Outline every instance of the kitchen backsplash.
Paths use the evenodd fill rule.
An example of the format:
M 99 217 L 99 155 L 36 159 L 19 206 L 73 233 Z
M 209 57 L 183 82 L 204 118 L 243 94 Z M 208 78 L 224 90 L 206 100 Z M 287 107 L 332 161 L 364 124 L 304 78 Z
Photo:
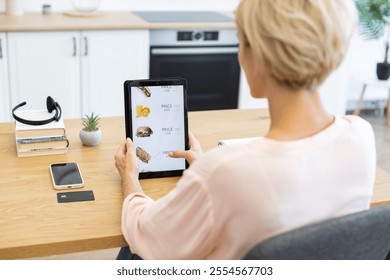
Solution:
M 99 9 L 105 11 L 123 11 L 130 10 L 128 11 L 147 10 L 205 10 L 228 11 L 234 11 L 240 0 L 164 0 L 102 0 Z M 53 12 L 68 10 L 72 9 L 72 0 L 24 0 L 24 12 L 41 12 L 43 4 L 51 4 Z M 0 0 L 0 12 L 5 12 L 5 0 Z

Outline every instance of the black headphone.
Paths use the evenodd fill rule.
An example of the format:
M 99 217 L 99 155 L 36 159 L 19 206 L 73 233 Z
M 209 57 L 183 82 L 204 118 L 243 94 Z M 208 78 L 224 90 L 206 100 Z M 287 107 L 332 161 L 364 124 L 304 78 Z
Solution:
M 14 112 L 19 108 L 27 104 L 26 102 L 23 102 L 13 108 L 12 111 L 13 118 L 17 121 L 28 125 L 42 125 L 47 124 L 53 121 L 57 121 L 61 120 L 62 110 L 60 106 L 57 102 L 56 103 L 52 97 L 48 96 L 46 102 L 47 109 L 49 113 L 52 113 L 54 109 L 55 110 L 55 114 L 52 118 L 44 120 L 29 120 L 18 117 Z

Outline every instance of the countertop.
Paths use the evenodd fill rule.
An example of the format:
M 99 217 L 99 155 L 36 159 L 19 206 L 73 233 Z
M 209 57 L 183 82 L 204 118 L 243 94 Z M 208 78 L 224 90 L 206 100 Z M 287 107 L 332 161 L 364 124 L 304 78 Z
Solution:
M 229 23 L 223 22 L 181 23 L 151 23 L 147 22 L 131 12 L 103 12 L 99 15 L 91 17 L 77 17 L 64 15 L 63 13 L 55 13 L 48 15 L 44 15 L 40 13 L 26 13 L 22 16 L 11 16 L 4 14 L 0 14 L 0 32 L 19 31 L 35 31 L 80 30 L 99 30 L 142 29 L 166 29 L 211 28 L 217 28 L 222 29 L 235 28 L 234 22 Z M 228 14 L 223 13 L 226 15 L 233 16 Z

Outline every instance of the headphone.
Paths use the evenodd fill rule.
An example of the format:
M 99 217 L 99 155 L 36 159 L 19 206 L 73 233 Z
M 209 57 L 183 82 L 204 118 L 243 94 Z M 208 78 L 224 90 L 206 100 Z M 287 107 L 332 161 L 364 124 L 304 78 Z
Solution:
M 53 110 L 55 110 L 55 114 L 52 118 L 44 120 L 30 120 L 24 119 L 15 115 L 15 111 L 19 108 L 27 104 L 26 102 L 23 102 L 13 108 L 12 111 L 13 118 L 17 121 L 28 125 L 44 125 L 54 121 L 58 121 L 61 119 L 62 111 L 62 110 L 60 106 L 57 102 L 56 103 L 52 97 L 48 96 L 46 100 L 47 111 L 52 114 Z

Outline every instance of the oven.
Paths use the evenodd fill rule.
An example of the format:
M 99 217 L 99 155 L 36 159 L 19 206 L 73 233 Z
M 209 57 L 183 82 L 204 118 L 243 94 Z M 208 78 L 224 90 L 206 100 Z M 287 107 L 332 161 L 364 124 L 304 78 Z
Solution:
M 188 90 L 187 101 L 189 110 L 194 111 L 224 109 L 234 109 L 238 107 L 239 82 L 240 78 L 240 67 L 238 61 L 238 41 L 235 29 L 224 29 L 222 30 L 151 30 L 150 35 L 150 78 L 179 77 L 185 78 L 188 82 Z

